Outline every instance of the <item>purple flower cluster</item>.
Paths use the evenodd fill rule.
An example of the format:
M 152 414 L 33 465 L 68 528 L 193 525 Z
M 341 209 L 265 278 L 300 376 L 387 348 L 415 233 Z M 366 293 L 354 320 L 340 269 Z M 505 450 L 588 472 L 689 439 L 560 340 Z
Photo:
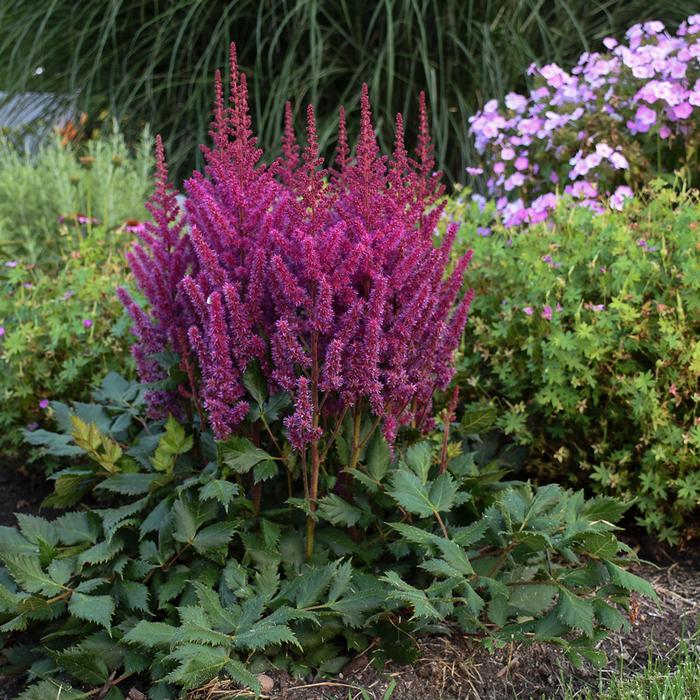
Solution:
M 503 110 L 493 99 L 469 121 L 478 151 L 484 155 L 488 189 L 506 226 L 544 221 L 559 201 L 558 191 L 574 199 L 577 204 L 602 212 L 605 200 L 614 209 L 622 209 L 624 200 L 632 196 L 631 184 L 641 184 L 654 169 L 651 163 L 662 145 L 666 152 L 677 142 L 692 151 L 700 137 L 700 14 L 682 23 L 675 35 L 669 34 L 661 22 L 648 22 L 630 27 L 625 45 L 611 38 L 603 40 L 607 53 L 585 53 L 570 73 L 554 64 L 530 68 L 529 74 L 535 76 L 536 87 L 526 96 L 510 92 L 506 97 Z M 468 168 L 469 175 L 477 175 L 481 168 Z
M 154 193 L 147 206 L 153 220 L 145 223 L 138 233 L 140 242 L 134 245 L 127 258 L 139 288 L 149 306 L 147 313 L 124 288 L 118 288 L 117 294 L 134 321 L 133 331 L 138 340 L 132 347 L 140 378 L 144 383 L 153 384 L 166 380 L 167 374 L 158 358 L 165 350 L 175 350 L 186 360 L 189 354 L 186 332 L 187 323 L 192 320 L 178 295 L 178 283 L 188 270 L 197 271 L 198 267 L 185 226 L 176 192 L 169 183 L 162 140 L 156 137 L 156 185 Z M 172 413 L 178 414 L 179 397 L 176 393 L 155 387 L 147 394 L 151 415 L 159 417 Z
M 178 215 L 158 143 L 159 181 L 150 224 L 129 259 L 148 307 L 141 308 L 123 291 L 121 297 L 134 318 L 139 344 L 134 348 L 142 377 L 148 382 L 160 377 L 153 355 L 165 349 L 175 349 L 183 362 L 196 361 L 198 380 L 180 393 L 199 397 L 216 437 L 225 440 L 249 412 L 242 374 L 256 360 L 272 392 L 285 391 L 293 395 L 294 409 L 285 423 L 292 444 L 299 450 L 318 441 L 331 422 L 349 411 L 368 410 L 381 421 L 386 436 L 391 440 L 402 423 L 424 428 L 430 424 L 433 392 L 449 383 L 453 375 L 453 354 L 459 344 L 473 294 L 463 294 L 463 278 L 472 252 L 454 263 L 450 253 L 458 227 L 450 224 L 438 248 L 432 237 L 443 208 L 438 203 L 442 190 L 436 174 L 423 96 L 416 156 L 410 157 L 404 145 L 402 116 L 397 115 L 395 148 L 391 157 L 380 154 L 373 129 L 367 87 L 363 86 L 360 136 L 352 157 L 341 108 L 335 164 L 328 168 L 320 156 L 313 108 L 308 108 L 305 146 L 298 145 L 288 104 L 281 158 L 266 166 L 251 129 L 246 78 L 238 70 L 232 46 L 230 98 L 225 98 L 221 76 L 217 73 L 211 147 L 202 147 L 207 167 L 186 181 L 186 221 Z

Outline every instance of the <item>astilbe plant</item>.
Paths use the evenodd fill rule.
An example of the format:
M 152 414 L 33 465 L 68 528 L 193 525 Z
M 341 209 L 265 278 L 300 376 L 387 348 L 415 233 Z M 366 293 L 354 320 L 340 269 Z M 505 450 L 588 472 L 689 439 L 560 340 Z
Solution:
M 186 220 L 179 215 L 159 143 L 157 190 L 150 207 L 155 219 L 130 257 L 136 279 L 149 304 L 142 308 L 123 290 L 121 296 L 135 321 L 136 355 L 143 380 L 151 382 L 162 378 L 158 354 L 175 350 L 188 380 L 177 388 L 179 396 L 191 399 L 219 441 L 234 436 L 251 409 L 245 383 L 246 371 L 258 366 L 271 394 L 289 393 L 294 406 L 284 421 L 288 440 L 299 459 L 308 511 L 307 554 L 311 555 L 321 467 L 343 425 L 352 425 L 348 456 L 339 471 L 354 469 L 360 452 L 379 428 L 390 444 L 403 424 L 422 431 L 431 428 L 433 392 L 448 385 L 453 375 L 453 356 L 461 338 L 473 293 L 463 293 L 463 278 L 471 253 L 454 262 L 450 255 L 457 227 L 450 227 L 438 246 L 434 244 L 442 191 L 435 168 L 423 96 L 420 101 L 420 132 L 414 160 L 404 146 L 402 116 L 397 115 L 395 148 L 390 158 L 379 153 L 373 128 L 367 86 L 363 86 L 360 137 L 351 158 L 342 108 L 340 112 L 337 154 L 332 169 L 320 158 L 313 107 L 307 109 L 306 146 L 297 144 L 288 104 L 281 157 L 266 166 L 252 132 L 245 75 L 238 72 L 235 46 L 231 48 L 231 95 L 226 101 L 221 75 L 217 73 L 211 147 L 202 147 L 207 167 L 186 181 Z M 174 411 L 177 394 L 158 391 L 149 395 L 154 411 Z M 268 429 L 269 439 L 283 452 L 279 438 Z

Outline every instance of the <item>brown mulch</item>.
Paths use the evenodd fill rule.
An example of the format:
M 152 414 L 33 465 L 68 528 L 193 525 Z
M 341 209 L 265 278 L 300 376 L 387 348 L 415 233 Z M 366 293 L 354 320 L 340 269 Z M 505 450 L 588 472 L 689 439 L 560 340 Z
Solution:
M 420 658 L 411 666 L 387 665 L 382 672 L 372 667 L 370 655 L 358 656 L 336 678 L 299 681 L 281 673 L 269 673 L 274 688 L 261 697 L 271 700 L 382 700 L 388 687 L 396 683 L 390 700 L 503 700 L 508 699 L 555 700 L 562 697 L 567 684 L 576 689 L 596 688 L 614 675 L 635 673 L 643 669 L 651 658 L 671 658 L 683 639 L 688 640 L 700 626 L 700 546 L 690 547 L 683 551 L 672 551 L 645 540 L 641 533 L 629 532 L 627 542 L 641 544 L 640 556 L 655 560 L 664 566 L 641 566 L 635 571 L 652 582 L 661 600 L 660 610 L 647 599 L 640 599 L 635 622 L 629 634 L 613 634 L 599 646 L 608 654 L 609 662 L 603 670 L 587 665 L 581 669 L 574 669 L 558 649 L 545 645 L 515 645 L 490 654 L 470 639 L 456 634 L 452 637 L 430 637 L 419 641 Z M 0 525 L 15 525 L 14 512 L 38 513 L 41 501 L 50 491 L 50 484 L 39 473 L 34 480 L 9 468 L 0 469 Z M 222 700 L 253 697 L 249 692 L 238 690 L 230 683 L 213 683 L 190 696 L 190 700 Z M 15 679 L 0 679 L 0 700 L 15 699 L 23 687 Z M 691 640 L 691 644 L 700 646 L 700 641 Z

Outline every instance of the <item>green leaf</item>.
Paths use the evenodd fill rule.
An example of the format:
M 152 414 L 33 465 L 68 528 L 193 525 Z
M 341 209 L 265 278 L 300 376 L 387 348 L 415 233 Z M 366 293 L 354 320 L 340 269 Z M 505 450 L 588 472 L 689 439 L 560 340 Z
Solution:
M 233 499 L 239 492 L 239 488 L 237 484 L 226 480 L 216 479 L 209 482 L 202 487 L 199 492 L 200 499 L 205 500 L 215 500 L 219 502 L 227 512 L 230 505 Z
M 389 523 L 390 527 L 391 527 L 398 532 L 408 541 L 412 543 L 426 546 L 428 545 L 435 544 L 438 536 L 426 530 L 404 523 Z
M 177 631 L 177 628 L 162 622 L 152 622 L 141 620 L 133 627 L 129 631 L 122 639 L 129 644 L 136 644 L 149 649 L 154 649 L 158 647 L 169 647 L 173 640 Z
M 652 585 L 648 582 L 640 577 L 625 570 L 609 561 L 603 561 L 604 564 L 607 569 L 611 579 L 614 584 L 623 588 L 628 591 L 632 591 L 648 597 L 658 603 L 659 599 Z
M 50 596 L 58 595 L 63 590 L 62 585 L 53 580 L 47 573 L 42 570 L 38 556 L 16 555 L 0 552 L 0 557 L 11 575 L 18 585 L 28 592 Z
M 27 687 L 17 698 L 17 700 L 82 700 L 84 697 L 84 692 L 75 690 L 68 684 L 48 679 L 45 679 Z
M 380 579 L 390 585 L 389 596 L 394 599 L 410 605 L 413 609 L 415 618 L 430 620 L 441 620 L 444 618 L 437 610 L 430 601 L 425 592 L 412 586 L 401 579 L 399 575 L 393 571 L 389 571 Z
M 99 533 L 99 528 L 94 519 L 84 512 L 70 512 L 62 515 L 54 521 L 59 534 L 61 542 L 68 545 L 95 543 Z
M 178 667 L 166 676 L 165 680 L 180 684 L 187 690 L 204 684 L 217 677 L 230 660 L 228 654 L 224 648 L 218 647 L 209 647 L 198 644 L 184 644 L 167 656 L 165 660 L 178 662 Z
M 196 535 L 199 525 L 195 514 L 187 501 L 179 498 L 174 504 L 172 508 L 172 513 L 174 528 L 174 534 L 175 538 L 182 542 L 187 542 L 191 543 Z
M 367 447 L 365 461 L 368 473 L 376 482 L 381 482 L 388 470 L 391 460 L 391 451 L 387 442 L 380 430 L 375 431 Z
M 596 618 L 602 626 L 614 632 L 618 632 L 629 629 L 630 625 L 628 621 L 618 610 L 599 599 L 593 599 L 592 604 Z
M 106 595 L 96 596 L 87 595 L 82 593 L 74 592 L 69 601 L 68 608 L 71 614 L 81 619 L 103 626 L 109 631 L 111 628 L 111 620 L 114 613 L 115 607 L 114 601 L 111 596 Z
M 544 584 L 516 585 L 510 586 L 510 595 L 508 601 L 509 605 L 516 610 L 518 615 L 534 615 L 539 616 L 551 607 L 554 603 L 558 590 L 556 586 Z
M 54 524 L 40 517 L 22 513 L 16 515 L 19 528 L 23 536 L 30 542 L 37 544 L 44 544 L 50 547 L 56 546 L 59 540 L 59 536 Z
M 564 588 L 560 588 L 559 593 L 559 597 L 556 609 L 556 613 L 560 620 L 566 624 L 571 628 L 580 630 L 589 637 L 593 637 L 594 611 L 590 602 L 579 597 Z
M 454 504 L 457 493 L 457 486 L 452 476 L 447 471 L 437 477 L 431 486 L 429 496 L 430 500 L 433 505 L 433 510 L 437 512 L 447 512 L 451 510 Z
M 336 494 L 329 494 L 318 501 L 318 513 L 322 517 L 335 525 L 343 525 L 347 527 L 351 527 L 357 524 L 362 516 L 362 512 L 358 508 L 346 501 Z
M 54 658 L 59 666 L 74 678 L 81 683 L 97 686 L 101 686 L 105 684 L 110 674 L 109 669 L 103 660 L 98 655 L 79 647 L 75 647 L 65 651 L 53 654 Z
M 466 407 L 465 411 L 461 419 L 461 423 L 465 433 L 474 435 L 479 434 L 487 430 L 493 426 L 497 418 L 497 409 L 493 406 L 478 406 L 474 408 Z
M 614 534 L 610 533 L 597 533 L 587 532 L 577 537 L 580 543 L 581 551 L 585 552 L 588 556 L 599 559 L 608 559 L 616 557 L 620 546 L 618 541 Z
M 192 544 L 196 551 L 203 554 L 223 547 L 227 547 L 233 535 L 238 529 L 238 522 L 219 522 L 206 527 L 197 533 L 192 542 Z
M 599 496 L 589 500 L 585 504 L 582 515 L 592 521 L 603 521 L 613 523 L 617 523 L 631 505 L 610 497 Z
M 234 437 L 221 444 L 221 451 L 224 464 L 230 468 L 234 473 L 244 474 L 251 470 L 256 464 L 265 460 L 273 460 L 273 457 L 263 450 L 257 447 L 246 438 Z
M 447 473 L 442 474 L 430 485 L 424 483 L 418 475 L 403 469 L 393 471 L 391 486 L 388 492 L 404 509 L 422 517 L 429 517 L 442 511 L 448 511 L 453 507 L 457 491 L 457 487 L 451 475 Z
M 229 659 L 224 668 L 225 672 L 229 675 L 231 679 L 245 687 L 249 688 L 257 694 L 261 693 L 261 686 L 256 676 L 252 673 L 239 661 L 235 659 Z
M 428 489 L 424 482 L 414 473 L 404 470 L 398 470 L 393 473 L 391 488 L 387 491 L 404 509 L 411 513 L 424 517 L 431 517 L 434 513 L 434 507 L 430 500 Z
M 148 603 L 149 597 L 149 591 L 147 586 L 141 583 L 125 580 L 120 583 L 120 593 L 128 609 L 149 613 Z
M 243 376 L 243 384 L 250 395 L 259 406 L 262 407 L 267 397 L 267 385 L 257 363 L 251 363 L 247 368 Z
M 433 449 L 432 445 L 428 441 L 423 441 L 414 444 L 409 447 L 405 453 L 404 460 L 406 464 L 420 480 L 423 484 L 427 481 L 431 465 L 432 465 Z
M 312 567 L 308 567 L 304 570 L 301 578 L 296 581 L 299 588 L 299 592 L 296 599 L 297 608 L 305 608 L 319 603 L 324 592 L 330 585 L 336 573 L 336 564 L 329 564 L 321 568 Z
M 277 464 L 271 460 L 265 460 L 255 465 L 253 472 L 254 483 L 258 483 L 262 481 L 267 481 L 276 476 L 279 470 Z
M 118 473 L 103 480 L 94 488 L 97 490 L 104 490 L 123 495 L 139 495 L 148 493 L 154 484 L 163 478 L 158 474 L 132 473 Z

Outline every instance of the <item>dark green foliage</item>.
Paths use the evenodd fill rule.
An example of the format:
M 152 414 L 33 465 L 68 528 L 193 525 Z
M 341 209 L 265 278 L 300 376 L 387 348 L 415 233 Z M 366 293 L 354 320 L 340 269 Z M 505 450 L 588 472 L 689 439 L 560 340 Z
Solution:
M 36 2 L 21 0 L 0 4 L 0 84 L 5 90 L 50 91 L 77 96 L 79 106 L 96 114 L 105 106 L 133 130 L 146 121 L 164 135 L 173 164 L 182 164 L 192 141 L 205 142 L 214 68 L 226 65 L 225 48 L 231 40 L 238 42 L 243 69 L 255 76 L 255 123 L 266 151 L 277 149 L 281 131 L 283 101 L 294 98 L 299 115 L 311 101 L 322 118 L 319 131 L 322 147 L 334 133 L 337 104 L 356 109 L 359 104 L 359 84 L 369 83 L 380 133 L 389 141 L 395 112 L 415 114 L 418 91 L 425 88 L 439 150 L 438 161 L 452 179 L 460 179 L 464 166 L 474 159 L 465 139 L 467 119 L 484 101 L 520 87 L 529 63 L 555 61 L 564 67 L 574 62 L 582 51 L 598 49 L 600 40 L 608 34 L 622 34 L 630 24 L 656 18 L 674 25 L 698 9 L 694 0 L 651 1 L 565 0 L 544 3 L 533 0 L 388 0 L 381 2 L 338 0 L 269 0 L 190 0 L 72 1 Z
M 44 432 L 44 447 L 75 450 L 70 468 L 57 474 L 53 505 L 83 504 L 52 521 L 33 516 L 18 516 L 18 529 L 0 527 L 0 647 L 9 662 L 0 673 L 32 671 L 42 679 L 23 693 L 24 700 L 41 697 L 62 683 L 110 692 L 107 698 L 123 698 L 113 680 L 140 676 L 152 685 L 151 697 L 170 697 L 222 675 L 257 690 L 256 674 L 272 665 L 298 675 L 339 672 L 352 655 L 379 641 L 374 661 L 415 659 L 415 635 L 458 630 L 492 647 L 529 639 L 559 644 L 575 662 L 602 660 L 595 646 L 608 630 L 626 626 L 624 610 L 632 593 L 655 596 L 651 585 L 621 568 L 630 558 L 629 550 L 617 540 L 613 523 L 625 510 L 609 499 L 585 500 L 582 493 L 499 480 L 505 465 L 487 459 L 487 448 L 454 423 L 445 471 L 434 444 L 418 441 L 391 454 L 377 435 L 342 485 L 329 483 L 317 512 L 316 543 L 311 560 L 304 558 L 307 503 L 290 492 L 286 476 L 255 473 L 260 464 L 274 461 L 251 441 L 241 438 L 217 445 L 173 419 L 138 429 L 133 401 L 126 403 L 123 421 L 108 387 L 97 404 L 56 411 L 71 438 Z M 264 479 L 264 490 L 258 507 L 253 493 Z M 91 412 L 103 429 L 78 417 Z M 287 460 L 292 473 L 300 467 Z
M 696 194 L 679 194 L 657 181 L 623 211 L 598 216 L 580 208 L 561 207 L 551 225 L 531 226 L 522 231 L 495 228 L 490 238 L 477 235 L 472 210 L 462 230 L 463 244 L 475 249 L 471 280 L 477 291 L 459 374 L 465 401 L 491 397 L 499 409 L 498 427 L 513 439 L 530 448 L 529 473 L 543 480 L 553 479 L 634 501 L 641 525 L 670 542 L 696 527 L 700 497 L 700 397 L 697 390 L 700 371 L 700 256 L 698 232 L 700 212 Z

